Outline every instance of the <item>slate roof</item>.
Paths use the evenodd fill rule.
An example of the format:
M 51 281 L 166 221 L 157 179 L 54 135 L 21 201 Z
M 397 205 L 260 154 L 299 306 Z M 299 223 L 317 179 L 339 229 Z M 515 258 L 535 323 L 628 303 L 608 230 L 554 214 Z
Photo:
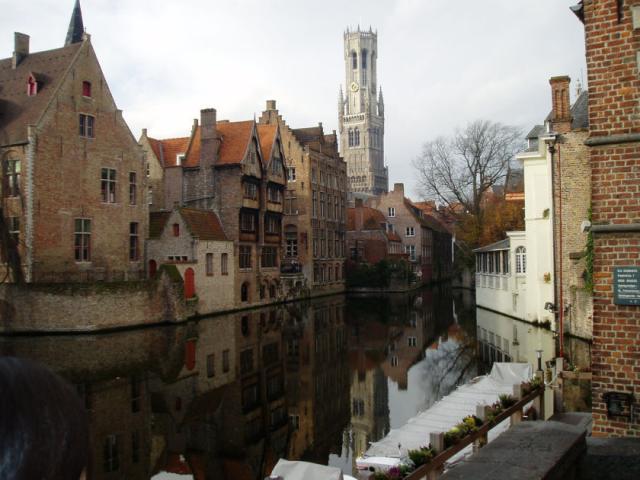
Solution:
M 505 239 L 473 250 L 474 253 L 478 253 L 485 252 L 503 250 L 508 250 L 510 247 L 510 238 Z
M 292 131 L 297 140 L 302 144 L 306 144 L 317 141 L 323 136 L 323 130 L 321 126 L 317 126 L 311 127 L 297 129 L 293 129 Z
M 78 51 L 85 42 L 72 44 L 61 48 L 46 51 L 31 53 L 20 62 L 16 69 L 12 69 L 12 58 L 7 58 L 0 60 L 0 145 L 7 145 L 27 142 L 27 126 L 36 124 L 52 98 L 54 93 L 74 60 Z M 38 82 L 38 93 L 32 97 L 27 95 L 27 81 L 30 74 L 34 75 Z
M 588 128 L 589 124 L 588 113 L 588 91 L 584 90 L 578 97 L 571 108 L 571 113 L 573 118 L 572 125 L 572 129 L 584 129 Z

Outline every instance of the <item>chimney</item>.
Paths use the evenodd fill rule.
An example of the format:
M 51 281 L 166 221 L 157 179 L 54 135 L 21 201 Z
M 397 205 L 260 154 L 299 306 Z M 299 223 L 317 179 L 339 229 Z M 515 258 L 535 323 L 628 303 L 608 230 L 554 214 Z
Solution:
M 20 62 L 29 55 L 29 42 L 30 36 L 22 33 L 16 32 L 14 34 L 14 49 L 12 61 L 12 69 L 16 69 Z
M 200 113 L 200 140 L 201 144 L 200 161 L 200 165 L 203 167 L 211 167 L 215 162 L 218 153 L 219 139 L 216 126 L 216 111 L 213 107 L 206 109 L 202 109 Z M 194 123 L 194 127 L 197 127 L 197 119 Z
M 404 184 L 402 183 L 394 183 L 394 193 L 401 193 L 404 197 Z
M 266 110 L 269 111 L 273 111 L 277 110 L 276 105 L 276 100 L 267 100 L 266 103 Z
M 552 116 L 551 114 L 552 129 L 559 133 L 566 133 L 570 131 L 572 119 L 570 109 L 570 77 L 566 76 L 552 77 L 549 81 L 551 86 L 552 100 Z

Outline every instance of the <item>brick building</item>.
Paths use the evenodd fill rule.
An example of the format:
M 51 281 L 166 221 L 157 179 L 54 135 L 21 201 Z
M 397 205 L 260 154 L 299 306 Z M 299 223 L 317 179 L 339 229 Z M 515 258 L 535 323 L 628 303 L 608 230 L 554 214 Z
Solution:
M 16 32 L 13 57 L 0 60 L 0 160 L 2 164 L 2 212 L 1 237 L 3 264 L 1 278 L 14 281 L 47 282 L 139 279 L 144 271 L 142 247 L 147 234 L 146 178 L 142 152 L 116 106 L 88 35 L 84 33 L 80 7 L 76 1 L 64 47 L 40 52 L 29 52 L 29 35 Z
M 631 271 L 640 266 L 640 202 L 638 174 L 638 158 L 640 154 L 640 123 L 638 119 L 638 99 L 640 92 L 640 73 L 638 63 L 640 44 L 640 1 L 585 0 L 572 8 L 585 26 L 586 57 L 589 91 L 589 137 L 586 141 L 591 166 L 592 214 L 590 233 L 593 239 L 593 275 L 594 283 L 592 368 L 593 372 L 592 392 L 593 400 L 593 434 L 603 436 L 640 436 L 640 416 L 632 414 L 638 403 L 637 392 L 640 386 L 640 370 L 638 362 L 638 346 L 640 342 L 640 307 L 627 299 L 614 297 L 614 278 L 620 267 L 629 267 Z
M 445 227 L 436 220 L 423 212 L 404 196 L 404 185 L 400 183 L 395 183 L 393 191 L 366 200 L 368 205 L 382 212 L 386 219 L 388 230 L 395 232 L 401 237 L 407 255 L 415 273 L 419 275 L 423 283 L 442 280 L 450 278 L 452 271 L 452 237 Z
M 403 249 L 402 239 L 397 233 L 388 229 L 385 216 L 378 210 L 363 205 L 361 199 L 356 199 L 354 208 L 347 208 L 347 244 L 350 260 L 374 264 L 388 258 L 408 258 Z
M 241 122 L 217 121 L 216 109 L 202 109 L 200 123 L 195 119 L 189 137 L 159 140 L 149 137 L 145 130 L 140 140 L 150 162 L 163 165 L 162 195 L 153 196 L 154 208 L 169 209 L 177 205 L 215 212 L 221 223 L 227 238 L 234 243 L 233 259 L 229 268 L 234 270 L 234 304 L 240 307 L 282 300 L 283 291 L 280 279 L 280 265 L 282 258 L 283 229 L 282 224 L 285 186 L 284 153 L 278 125 L 259 125 L 250 120 Z
M 289 127 L 278 112 L 275 101 L 270 100 L 259 121 L 261 125 L 277 125 L 281 133 L 288 176 L 287 190 L 285 194 L 284 227 L 286 245 L 285 252 L 285 262 L 300 266 L 308 284 L 315 292 L 330 293 L 344 290 L 343 264 L 345 259 L 347 186 L 346 165 L 338 153 L 336 132 L 326 135 L 320 123 L 317 127 L 294 129 Z
M 164 264 L 174 265 L 184 280 L 184 294 L 186 299 L 196 302 L 195 309 L 200 315 L 214 312 L 233 309 L 234 305 L 235 270 L 233 266 L 234 256 L 234 244 L 227 238 L 216 214 L 212 211 L 182 207 L 170 211 L 151 212 L 150 217 L 150 229 L 149 238 L 146 243 L 146 260 L 150 277 L 154 277 L 158 268 Z
M 547 125 L 538 127 L 539 135 L 550 135 L 554 137 L 549 149 L 552 175 L 554 258 L 555 297 L 557 305 L 558 326 L 564 334 L 590 340 L 592 333 L 592 317 L 593 305 L 590 291 L 586 288 L 584 275 L 586 264 L 587 233 L 581 229 L 581 223 L 588 219 L 591 202 L 591 169 L 587 148 L 584 143 L 588 136 L 588 92 L 578 90 L 574 104 L 570 105 L 570 77 L 563 76 L 550 79 L 552 99 L 552 110 L 546 120 Z M 570 351 L 565 350 L 568 342 L 563 342 L 563 353 L 574 365 L 576 361 Z M 537 137 L 529 142 L 538 142 Z

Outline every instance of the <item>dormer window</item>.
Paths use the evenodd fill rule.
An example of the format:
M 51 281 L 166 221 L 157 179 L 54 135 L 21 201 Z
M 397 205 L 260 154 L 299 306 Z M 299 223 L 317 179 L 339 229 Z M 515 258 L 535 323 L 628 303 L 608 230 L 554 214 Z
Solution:
M 87 81 L 83 81 L 82 84 L 82 96 L 85 97 L 92 97 L 91 90 L 91 82 Z
M 177 166 L 181 166 L 186 157 L 186 154 L 182 153 L 176 155 L 176 164 Z
M 37 95 L 38 89 L 38 83 L 34 76 L 30 75 L 27 81 L 27 95 L 29 96 L 33 96 Z

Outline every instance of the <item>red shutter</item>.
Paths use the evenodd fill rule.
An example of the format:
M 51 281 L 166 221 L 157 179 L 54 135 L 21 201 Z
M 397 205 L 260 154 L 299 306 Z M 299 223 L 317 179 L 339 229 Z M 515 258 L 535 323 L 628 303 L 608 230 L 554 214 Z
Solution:
M 190 371 L 194 369 L 196 364 L 196 340 L 187 340 L 185 348 L 185 367 Z
M 192 268 L 187 268 L 185 272 L 184 281 L 185 281 L 184 288 L 184 293 L 186 299 L 192 298 L 195 294 L 195 287 L 194 272 Z

